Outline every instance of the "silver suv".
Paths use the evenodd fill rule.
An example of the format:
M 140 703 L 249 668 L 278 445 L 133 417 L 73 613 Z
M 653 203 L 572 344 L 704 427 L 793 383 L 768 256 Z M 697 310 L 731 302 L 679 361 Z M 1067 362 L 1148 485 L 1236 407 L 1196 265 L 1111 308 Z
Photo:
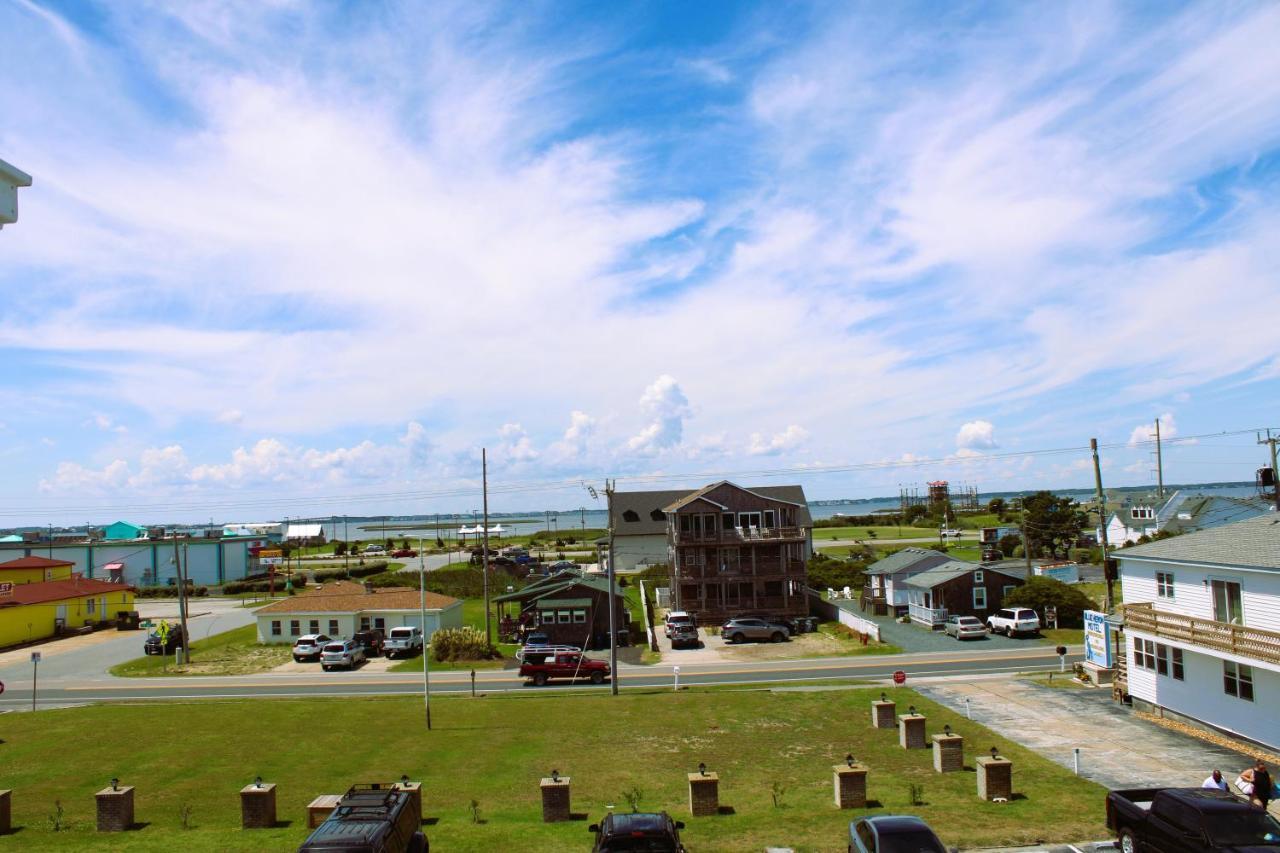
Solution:
M 331 642 L 323 647 L 321 655 L 321 662 L 324 672 L 336 668 L 354 669 L 358 664 L 365 662 L 366 656 L 363 645 L 349 640 Z
M 739 643 L 749 640 L 766 640 L 777 643 L 785 641 L 789 637 L 790 631 L 788 626 L 779 622 L 766 621 L 765 619 L 752 617 L 742 617 L 729 620 L 721 628 L 721 635 L 728 643 Z

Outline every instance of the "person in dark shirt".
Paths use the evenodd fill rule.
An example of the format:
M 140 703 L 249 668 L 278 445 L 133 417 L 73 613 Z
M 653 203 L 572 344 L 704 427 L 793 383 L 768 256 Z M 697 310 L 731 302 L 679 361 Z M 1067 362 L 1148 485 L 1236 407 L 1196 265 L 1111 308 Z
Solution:
M 1274 784 L 1265 763 L 1259 758 L 1253 767 L 1241 774 L 1241 778 L 1252 784 L 1253 789 L 1251 795 L 1252 800 L 1266 809 L 1270 801 L 1274 796 Z

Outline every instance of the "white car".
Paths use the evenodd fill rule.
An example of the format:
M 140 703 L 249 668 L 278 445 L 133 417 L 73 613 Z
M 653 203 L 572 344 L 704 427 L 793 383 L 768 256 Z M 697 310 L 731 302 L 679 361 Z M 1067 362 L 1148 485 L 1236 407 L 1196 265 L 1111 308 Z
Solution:
M 332 640 L 329 636 L 322 634 L 308 634 L 299 637 L 295 642 L 292 652 L 294 662 L 301 662 L 305 660 L 316 660 L 321 656 L 323 646 Z
M 961 538 L 961 531 L 957 529 L 944 528 L 939 531 L 941 536 L 944 538 L 953 538 L 957 539 Z
M 669 638 L 671 637 L 674 629 L 679 626 L 692 627 L 696 629 L 696 621 L 689 613 L 682 611 L 673 611 L 666 614 L 665 625 L 665 635 Z
M 371 544 L 363 548 L 363 553 L 368 554 L 383 553 L 387 550 L 383 545 Z
M 340 640 L 324 645 L 321 655 L 321 664 L 324 671 L 329 671 L 335 668 L 353 669 L 367 659 L 364 647 L 360 644 L 350 640 Z
M 383 652 L 388 659 L 393 659 L 398 655 L 413 656 L 423 651 L 423 637 L 421 628 L 414 626 L 393 627 L 383 643 Z
M 1035 611 L 1028 608 L 1009 608 L 999 610 L 988 618 L 987 623 L 992 633 L 1002 633 L 1011 637 L 1018 634 L 1034 634 L 1039 632 L 1041 625 L 1040 620 Z

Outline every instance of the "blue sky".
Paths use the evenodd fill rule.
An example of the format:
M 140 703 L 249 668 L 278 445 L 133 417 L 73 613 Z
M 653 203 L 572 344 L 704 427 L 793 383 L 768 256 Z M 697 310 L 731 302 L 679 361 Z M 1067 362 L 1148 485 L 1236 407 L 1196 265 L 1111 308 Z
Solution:
M 1162 417 L 1167 482 L 1249 479 L 1264 457 L 1251 436 L 1209 434 L 1279 425 L 1280 353 L 1280 9 L 1273 4 L 440 4 L 247 2 L 100 4 L 0 0 L 8 72 L 0 83 L 0 156 L 36 177 L 20 194 L 21 220 L 0 234 L 0 525 L 125 517 L 220 517 L 328 512 L 353 493 L 374 513 L 467 509 L 482 447 L 489 449 L 497 510 L 583 503 L 582 483 L 617 476 L 623 486 L 791 468 L 812 497 L 874 496 L 943 476 L 987 491 L 1091 484 L 1087 454 L 1010 455 L 1101 442 L 1108 485 L 1151 481 L 1147 425 Z

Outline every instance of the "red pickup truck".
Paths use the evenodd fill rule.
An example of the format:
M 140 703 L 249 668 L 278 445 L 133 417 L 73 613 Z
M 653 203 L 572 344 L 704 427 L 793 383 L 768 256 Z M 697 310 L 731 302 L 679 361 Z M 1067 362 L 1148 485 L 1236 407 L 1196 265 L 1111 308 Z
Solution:
M 536 686 L 543 686 L 551 679 L 571 679 L 587 678 L 594 684 L 601 684 L 610 674 L 609 663 L 584 657 L 577 653 L 560 653 L 541 660 L 534 658 L 522 663 L 519 672 L 520 677 L 531 679 Z

